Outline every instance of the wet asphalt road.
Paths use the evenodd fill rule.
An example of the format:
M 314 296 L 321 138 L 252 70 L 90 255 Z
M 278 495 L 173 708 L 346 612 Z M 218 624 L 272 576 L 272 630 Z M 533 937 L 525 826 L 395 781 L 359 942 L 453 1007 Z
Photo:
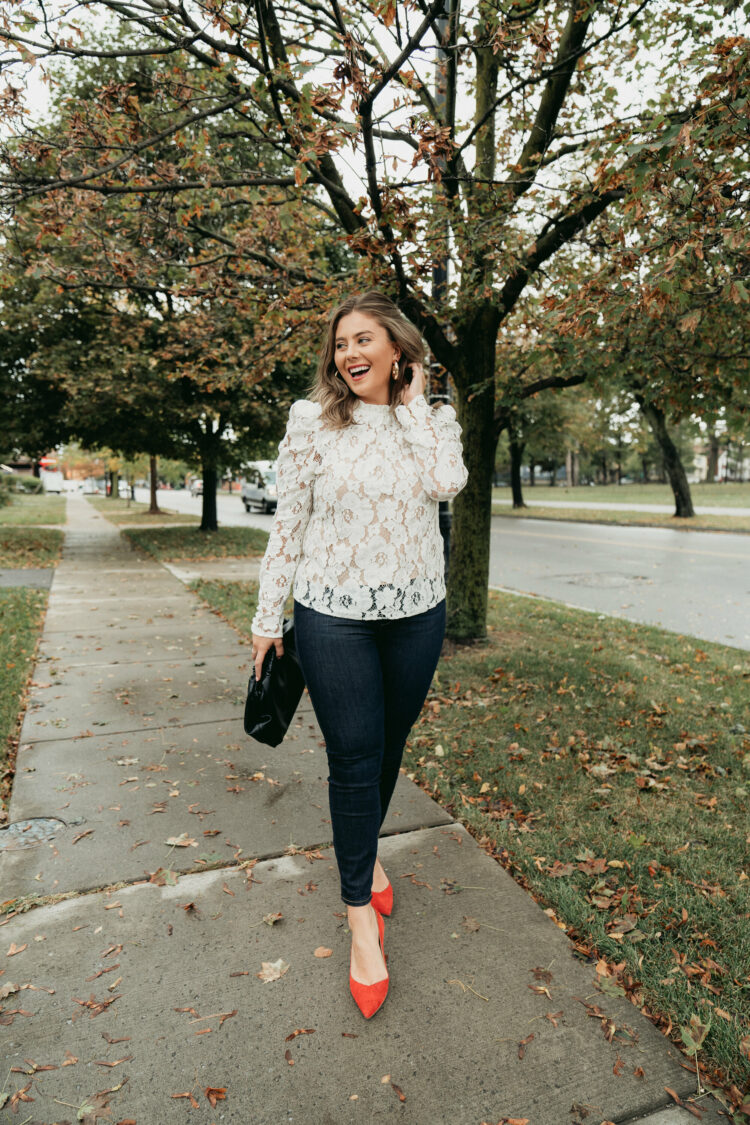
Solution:
M 675 531 L 670 529 L 610 526 L 520 519 L 512 520 L 493 519 L 491 549 L 490 586 L 550 598 L 581 608 L 662 627 L 677 632 L 750 650 L 750 535 Z M 245 512 L 238 496 L 218 495 L 219 522 L 234 525 L 270 528 L 274 516 Z M 200 500 L 181 492 L 160 492 L 160 503 L 165 507 L 200 515 Z M 137 498 L 148 499 L 145 490 Z

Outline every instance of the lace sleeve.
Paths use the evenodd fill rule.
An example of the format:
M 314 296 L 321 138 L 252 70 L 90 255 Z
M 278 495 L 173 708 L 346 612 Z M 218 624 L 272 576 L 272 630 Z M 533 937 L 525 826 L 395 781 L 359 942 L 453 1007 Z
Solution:
M 434 500 L 447 500 L 456 495 L 466 484 L 468 474 L 463 462 L 460 434 L 462 430 L 457 421 L 454 408 L 445 404 L 435 410 L 431 409 L 423 395 L 418 395 L 410 404 L 396 407 L 396 416 L 410 445 L 425 490 Z
M 266 637 L 281 637 L 283 608 L 292 585 L 300 556 L 303 538 L 312 508 L 312 490 L 315 456 L 315 437 L 321 406 L 307 400 L 297 400 L 291 407 L 286 433 L 280 444 L 277 462 L 277 511 L 260 571 L 258 605 L 251 627 L 253 634 Z

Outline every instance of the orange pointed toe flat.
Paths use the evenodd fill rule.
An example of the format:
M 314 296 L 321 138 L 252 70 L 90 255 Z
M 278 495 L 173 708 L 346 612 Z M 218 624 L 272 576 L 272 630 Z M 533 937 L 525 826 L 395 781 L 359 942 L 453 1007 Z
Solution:
M 393 888 L 391 883 L 389 882 L 386 888 L 379 892 L 371 891 L 371 903 L 376 910 L 381 914 L 387 916 L 391 915 L 393 907 Z
M 366 985 L 355 980 L 350 972 L 349 980 L 351 993 L 361 1012 L 366 1019 L 370 1019 L 382 1006 L 387 995 L 389 986 L 389 975 L 371 985 Z M 384 958 L 384 923 L 381 915 L 376 909 L 376 917 L 378 926 L 380 947 Z

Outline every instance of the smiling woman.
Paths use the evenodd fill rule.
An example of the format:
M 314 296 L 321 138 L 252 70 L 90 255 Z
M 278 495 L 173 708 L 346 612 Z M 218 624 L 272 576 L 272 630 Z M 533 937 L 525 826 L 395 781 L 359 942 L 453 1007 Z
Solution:
M 363 312 L 356 309 L 339 320 L 335 342 L 335 362 L 340 376 L 361 401 L 372 404 L 387 405 L 390 399 L 390 386 L 398 372 L 398 362 L 402 350 L 393 341 L 386 329 L 377 320 Z
M 282 609 L 293 583 L 296 650 L 326 745 L 333 843 L 352 937 L 350 991 L 367 1019 L 383 1004 L 390 983 L 383 956 L 384 914 L 391 915 L 393 889 L 377 857 L 377 841 L 396 783 L 406 738 L 423 704 L 439 658 L 445 629 L 445 585 L 442 540 L 438 524 L 438 501 L 456 495 L 466 482 L 459 428 L 452 406 L 431 409 L 424 398 L 423 345 L 418 332 L 385 296 L 369 293 L 349 298 L 332 313 L 311 398 L 293 403 L 277 463 L 279 505 L 260 573 L 258 608 L 252 623 L 255 675 L 260 680 L 265 654 L 273 647 L 282 654 Z

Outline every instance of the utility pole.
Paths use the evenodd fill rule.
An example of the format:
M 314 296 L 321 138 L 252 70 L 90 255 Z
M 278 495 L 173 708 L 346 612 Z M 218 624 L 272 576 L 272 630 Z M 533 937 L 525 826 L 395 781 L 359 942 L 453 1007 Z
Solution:
M 439 45 L 436 54 L 435 103 L 442 121 L 452 124 L 455 107 L 448 104 L 448 67 L 457 65 L 447 48 L 449 39 L 454 39 L 458 0 L 443 0 L 443 5 L 435 21 L 435 30 Z M 439 308 L 446 296 L 448 276 L 448 248 L 449 230 L 446 216 L 441 239 L 441 255 L 433 267 L 432 294 L 435 307 Z M 433 357 L 431 364 L 430 395 L 431 402 L 450 402 L 448 374 Z M 449 501 L 439 501 L 439 526 L 444 544 L 445 575 L 447 580 L 450 560 L 450 543 L 452 519 Z M 450 86 L 455 98 L 455 80 Z

